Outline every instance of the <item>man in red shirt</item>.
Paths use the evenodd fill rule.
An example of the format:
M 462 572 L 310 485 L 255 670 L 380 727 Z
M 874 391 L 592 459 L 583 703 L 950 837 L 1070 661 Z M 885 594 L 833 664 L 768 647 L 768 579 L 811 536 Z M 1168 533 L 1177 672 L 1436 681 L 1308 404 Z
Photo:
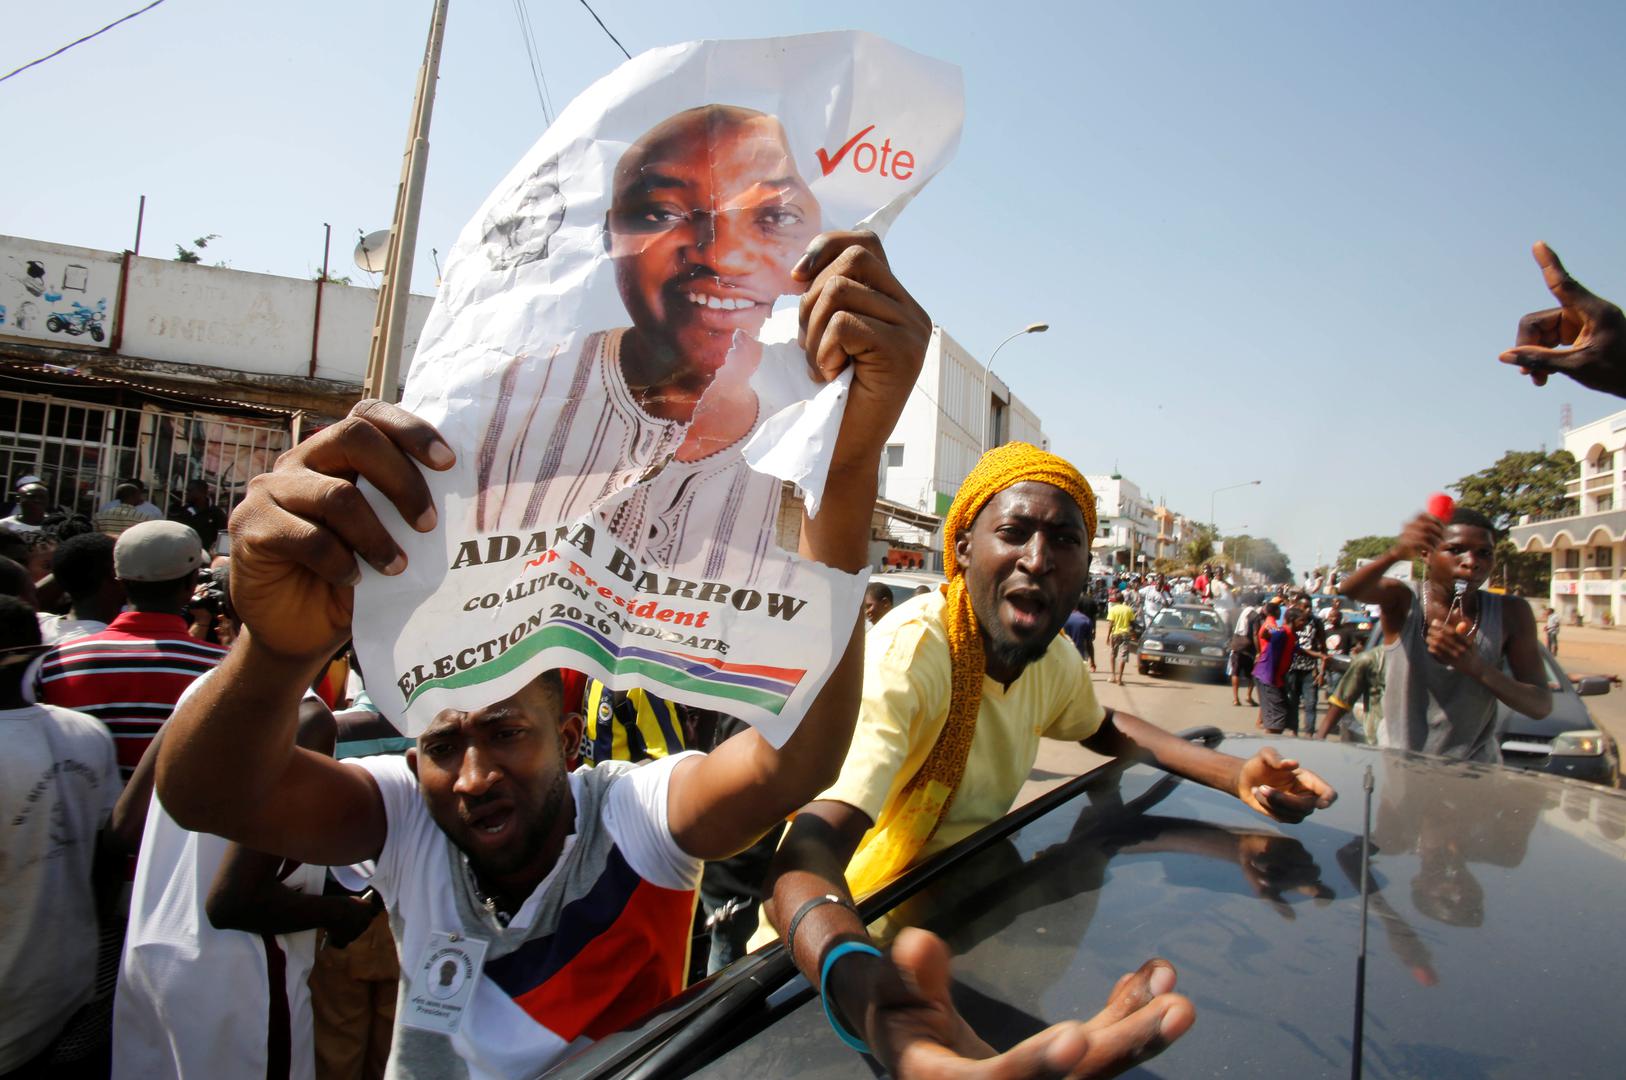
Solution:
M 1261 702 L 1260 726 L 1272 734 L 1297 733 L 1297 718 L 1288 708 L 1285 684 L 1293 656 L 1298 647 L 1297 635 L 1306 620 L 1305 612 L 1298 608 L 1291 609 L 1279 623 L 1275 621 L 1281 610 L 1274 604 L 1267 604 L 1268 616 L 1260 632 L 1258 657 L 1253 672 Z
M 152 521 L 134 525 L 119 536 L 114 551 L 114 574 L 124 586 L 131 609 L 116 616 L 105 630 L 61 643 L 42 656 L 30 687 L 36 701 L 87 713 L 106 725 L 114 737 L 121 777 L 125 782 L 180 696 L 195 679 L 217 665 L 226 650 L 189 636 L 185 611 L 206 558 L 196 532 L 179 522 Z

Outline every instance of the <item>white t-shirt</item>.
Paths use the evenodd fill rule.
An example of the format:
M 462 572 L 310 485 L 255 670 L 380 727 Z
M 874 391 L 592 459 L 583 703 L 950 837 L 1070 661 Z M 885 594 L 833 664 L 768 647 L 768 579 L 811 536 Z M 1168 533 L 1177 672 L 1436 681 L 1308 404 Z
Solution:
M 1154 585 L 1146 585 L 1140 591 L 1143 604 L 1143 609 L 1147 617 L 1151 618 L 1161 611 L 1169 602 L 1168 594 L 1164 592 Z
M 91 880 L 97 833 L 109 818 L 121 788 L 111 735 L 101 723 L 84 714 L 46 704 L 0 711 L 0 861 L 0 1074 L 18 1067 L 46 1048 L 76 1008 L 91 997 L 97 962 L 98 920 Z
M 387 820 L 386 842 L 377 861 L 334 872 L 350 887 L 364 881 L 375 887 L 387 905 L 403 971 L 387 1076 L 398 1079 L 468 1074 L 471 1078 L 537 1076 L 574 1048 L 601 1037 L 604 1017 L 622 1015 L 628 1023 L 659 1002 L 635 1000 L 658 968 L 669 975 L 672 961 L 686 966 L 688 938 L 702 863 L 679 848 L 667 824 L 667 792 L 672 771 L 689 753 L 640 764 L 609 762 L 572 772 L 569 779 L 576 810 L 575 825 L 554 868 L 504 927 L 480 904 L 463 856 L 433 821 L 406 761 L 397 755 L 347 760 L 346 764 L 369 772 L 381 792 Z M 458 988 L 475 979 L 454 1035 L 404 1025 L 414 999 L 433 991 L 451 933 L 457 948 L 482 947 L 484 958 L 454 977 Z
M 206 898 L 231 844 L 221 837 L 183 830 L 153 795 L 138 857 L 129 921 L 114 1003 L 113 1076 L 127 1078 L 262 1076 L 267 1074 L 268 1016 L 274 1010 L 289 1017 L 289 1076 L 297 1080 L 314 1077 L 313 1021 L 307 981 L 314 962 L 316 930 L 271 936 L 214 928 L 205 911 Z M 282 884 L 302 892 L 319 895 L 326 877 L 324 867 L 295 864 L 283 868 Z
M 22 519 L 20 515 L 14 515 L 8 517 L 0 518 L 0 526 L 11 531 L 21 534 L 27 534 L 42 531 L 42 526 L 29 524 Z
M 108 623 L 97 620 L 71 618 L 70 616 L 39 612 L 37 616 L 43 644 L 54 645 L 66 640 L 105 630 Z

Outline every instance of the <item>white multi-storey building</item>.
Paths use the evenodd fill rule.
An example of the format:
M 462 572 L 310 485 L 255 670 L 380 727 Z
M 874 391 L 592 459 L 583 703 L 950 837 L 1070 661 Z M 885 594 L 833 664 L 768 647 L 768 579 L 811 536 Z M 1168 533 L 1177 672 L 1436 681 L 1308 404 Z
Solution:
M 1007 383 L 987 369 L 941 327 L 934 326 L 919 379 L 887 444 L 881 467 L 881 492 L 884 501 L 942 518 L 984 448 L 1019 439 L 1047 449 L 1050 443 L 1035 412 L 1012 393 Z M 923 530 L 896 521 L 900 544 L 918 544 L 926 549 L 925 566 L 941 570 L 941 537 L 922 535 Z
M 1552 567 L 1550 602 L 1566 622 L 1578 614 L 1586 621 L 1620 623 L 1626 612 L 1626 504 L 1623 478 L 1626 474 L 1626 410 L 1566 432 L 1563 446 L 1577 459 L 1577 474 L 1566 482 L 1567 494 L 1576 500 L 1573 512 L 1542 518 L 1526 518 L 1510 530 L 1510 538 L 1522 552 L 1549 551 Z
M 1115 472 L 1111 474 L 1094 474 L 1085 476 L 1096 496 L 1098 521 L 1097 533 L 1092 545 L 1096 573 L 1111 569 L 1139 572 L 1149 568 L 1158 555 L 1159 526 L 1151 501 L 1144 496 L 1139 485 Z

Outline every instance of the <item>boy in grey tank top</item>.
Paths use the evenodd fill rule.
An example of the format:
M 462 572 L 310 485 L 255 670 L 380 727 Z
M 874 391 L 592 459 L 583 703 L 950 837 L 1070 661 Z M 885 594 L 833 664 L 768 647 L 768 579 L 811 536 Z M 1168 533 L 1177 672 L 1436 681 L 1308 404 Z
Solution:
M 1492 571 L 1497 534 L 1492 522 L 1479 512 L 1458 507 L 1446 523 L 1425 512 L 1411 519 L 1391 551 L 1348 576 L 1340 592 L 1360 602 L 1380 604 L 1384 634 L 1386 685 L 1378 745 L 1473 761 L 1500 763 L 1497 720 L 1500 704 L 1539 719 L 1551 712 L 1551 696 L 1538 648 L 1534 618 L 1524 600 L 1481 591 Z M 1395 563 L 1415 558 L 1426 560 L 1425 578 L 1415 587 L 1384 575 Z

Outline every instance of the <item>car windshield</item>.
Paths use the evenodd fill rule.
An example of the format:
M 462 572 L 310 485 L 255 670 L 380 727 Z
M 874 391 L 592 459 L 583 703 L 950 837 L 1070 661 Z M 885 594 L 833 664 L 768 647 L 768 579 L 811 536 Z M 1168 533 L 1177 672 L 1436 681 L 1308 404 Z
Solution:
M 1190 609 L 1167 609 L 1159 613 L 1151 627 L 1156 630 L 1189 630 L 1200 632 L 1220 633 L 1224 631 L 1224 624 L 1217 614 L 1209 611 Z

